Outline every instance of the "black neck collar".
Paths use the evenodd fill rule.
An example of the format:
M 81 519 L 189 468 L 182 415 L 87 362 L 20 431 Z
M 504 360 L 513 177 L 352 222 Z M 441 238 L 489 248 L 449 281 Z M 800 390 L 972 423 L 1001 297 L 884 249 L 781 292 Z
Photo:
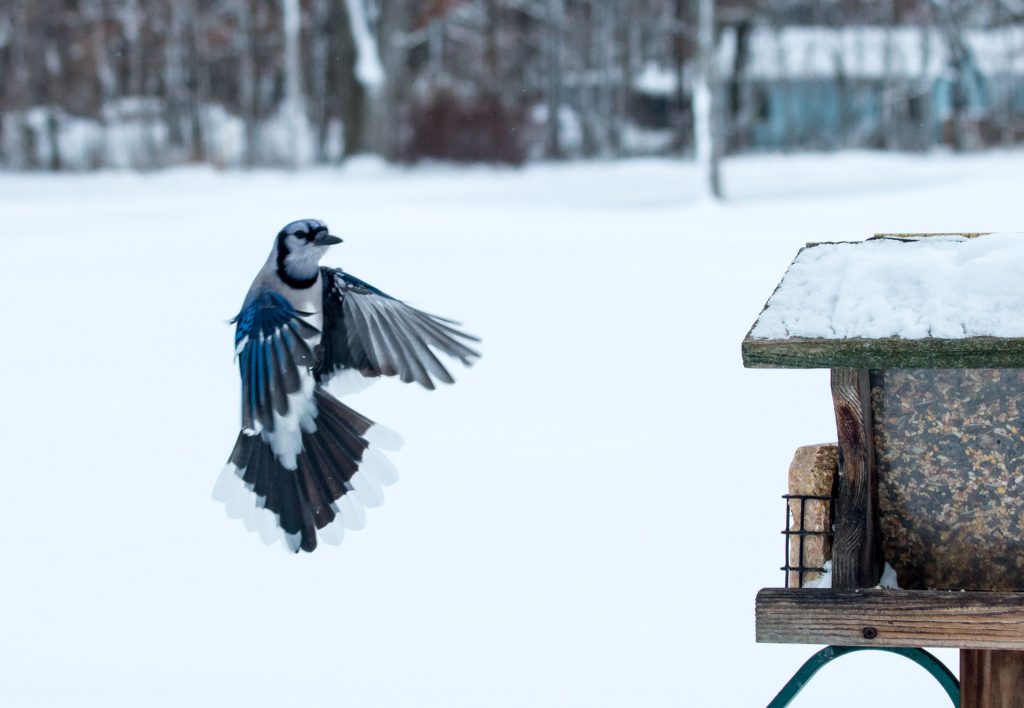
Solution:
M 296 278 L 290 275 L 287 271 L 285 261 L 288 254 L 288 250 L 283 241 L 279 241 L 277 251 L 277 273 L 282 282 L 295 289 L 305 289 L 313 286 L 315 283 L 319 274 L 319 268 L 315 270 L 313 276 L 307 279 Z

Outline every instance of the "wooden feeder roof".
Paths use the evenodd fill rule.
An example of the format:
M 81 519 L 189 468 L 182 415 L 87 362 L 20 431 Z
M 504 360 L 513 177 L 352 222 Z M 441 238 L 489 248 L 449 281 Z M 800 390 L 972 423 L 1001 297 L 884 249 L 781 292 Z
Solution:
M 1024 233 L 960 234 L 880 234 L 866 241 L 810 244 L 799 252 L 743 342 L 742 353 L 744 366 L 762 368 L 1024 368 Z

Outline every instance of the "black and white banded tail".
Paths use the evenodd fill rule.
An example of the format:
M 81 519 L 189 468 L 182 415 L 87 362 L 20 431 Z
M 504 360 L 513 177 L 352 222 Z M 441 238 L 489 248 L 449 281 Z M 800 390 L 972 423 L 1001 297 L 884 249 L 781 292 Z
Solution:
M 329 543 L 341 543 L 345 529 L 360 529 L 365 522 L 364 507 L 379 506 L 383 500 L 381 487 L 397 480 L 397 471 L 375 447 L 396 449 L 401 439 L 342 403 L 319 387 L 313 393 L 316 409 L 315 425 L 301 431 L 301 450 L 296 459 L 295 469 L 286 469 L 263 434 L 244 429 L 239 435 L 228 464 L 217 483 L 215 497 L 226 503 L 229 516 L 243 519 L 250 530 L 257 530 L 266 544 L 282 539 L 291 550 L 314 551 L 319 539 Z

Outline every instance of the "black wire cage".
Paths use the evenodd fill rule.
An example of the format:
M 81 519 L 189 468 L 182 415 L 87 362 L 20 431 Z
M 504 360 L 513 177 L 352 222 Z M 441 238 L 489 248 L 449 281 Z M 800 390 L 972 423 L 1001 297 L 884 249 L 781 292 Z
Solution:
M 807 566 L 806 561 L 806 542 L 809 537 L 831 539 L 834 534 L 833 529 L 835 497 L 818 495 L 784 494 L 786 509 L 785 529 L 781 532 L 785 540 L 785 565 L 779 569 L 785 573 L 785 587 L 803 587 L 805 575 L 810 572 L 823 573 L 827 570 L 821 565 Z M 822 520 L 820 528 L 808 528 L 806 523 L 808 503 L 826 506 L 826 513 L 820 516 Z M 792 582 L 795 574 L 797 583 Z M 796 553 L 792 552 L 796 545 Z

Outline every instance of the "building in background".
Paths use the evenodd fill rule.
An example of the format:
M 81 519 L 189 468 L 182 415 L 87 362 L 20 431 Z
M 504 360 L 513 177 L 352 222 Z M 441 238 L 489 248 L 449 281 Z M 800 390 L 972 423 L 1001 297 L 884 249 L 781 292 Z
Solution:
M 0 7 L 0 165 L 8 169 L 152 168 L 198 162 L 227 167 L 335 164 L 356 153 L 373 153 L 391 160 L 435 159 L 518 163 L 538 159 L 693 154 L 693 75 L 698 65 L 697 0 L 180 0 L 9 0 Z M 925 150 L 942 145 L 964 150 L 1016 143 L 1024 133 L 1024 4 L 1017 0 L 910 0 L 803 2 L 796 0 L 749 0 L 716 2 L 714 54 L 717 138 L 725 152 L 854 148 Z

